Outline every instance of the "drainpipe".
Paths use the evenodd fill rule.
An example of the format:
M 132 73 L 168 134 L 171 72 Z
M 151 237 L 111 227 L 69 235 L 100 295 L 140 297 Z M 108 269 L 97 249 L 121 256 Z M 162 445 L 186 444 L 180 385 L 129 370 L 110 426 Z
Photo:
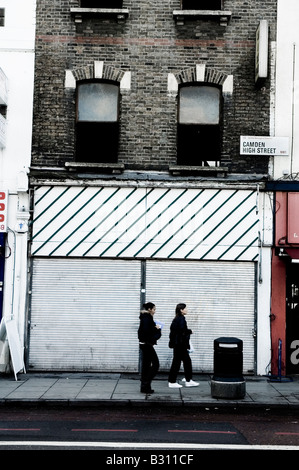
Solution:
M 10 318 L 12 321 L 14 314 L 14 299 L 15 281 L 15 273 L 16 255 L 16 234 L 13 230 L 8 227 L 8 231 L 12 233 L 14 238 L 14 246 L 12 251 L 13 253 L 14 258 L 13 263 L 12 283 L 11 305 L 11 311 L 10 316 L 12 317 Z

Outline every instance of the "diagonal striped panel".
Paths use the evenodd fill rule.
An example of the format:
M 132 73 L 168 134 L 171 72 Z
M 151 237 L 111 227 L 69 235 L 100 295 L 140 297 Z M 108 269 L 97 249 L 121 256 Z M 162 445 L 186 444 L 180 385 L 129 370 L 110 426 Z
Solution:
M 258 256 L 258 239 L 259 221 L 256 208 L 256 192 L 244 190 L 153 188 L 85 187 L 41 186 L 35 189 L 35 200 L 31 251 L 33 256 L 96 257 L 135 258 L 155 258 L 229 260 L 256 260 Z

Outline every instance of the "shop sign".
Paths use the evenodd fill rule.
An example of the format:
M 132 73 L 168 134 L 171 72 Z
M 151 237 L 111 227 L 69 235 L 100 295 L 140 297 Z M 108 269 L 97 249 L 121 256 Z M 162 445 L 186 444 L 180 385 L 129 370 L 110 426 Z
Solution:
M 7 200 L 8 196 L 7 191 L 1 191 L 0 189 L 0 233 L 8 232 L 7 231 Z
M 279 137 L 257 136 L 240 136 L 240 154 L 245 155 L 253 155 L 276 156 L 285 156 L 289 155 L 289 137 Z
M 287 240 L 288 244 L 295 245 L 299 245 L 299 222 L 298 218 L 299 202 L 299 192 L 292 192 L 287 194 L 287 229 L 288 227 Z

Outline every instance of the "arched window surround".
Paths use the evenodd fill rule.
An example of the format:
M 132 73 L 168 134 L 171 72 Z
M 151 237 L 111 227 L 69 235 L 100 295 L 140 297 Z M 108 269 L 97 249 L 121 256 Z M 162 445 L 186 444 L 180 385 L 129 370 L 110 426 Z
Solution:
M 76 93 L 78 83 L 85 82 L 100 81 L 114 83 L 119 85 L 120 96 L 130 91 L 131 89 L 131 73 L 132 72 L 113 67 L 105 62 L 103 61 L 97 60 L 84 66 L 71 69 L 65 71 L 65 89 L 67 93 Z M 111 158 L 108 162 L 104 160 L 96 162 L 80 162 L 77 157 L 77 161 L 67 162 L 65 166 L 70 167 L 89 166 L 89 167 L 105 169 L 117 173 L 123 171 L 124 165 L 120 163 L 111 163 Z

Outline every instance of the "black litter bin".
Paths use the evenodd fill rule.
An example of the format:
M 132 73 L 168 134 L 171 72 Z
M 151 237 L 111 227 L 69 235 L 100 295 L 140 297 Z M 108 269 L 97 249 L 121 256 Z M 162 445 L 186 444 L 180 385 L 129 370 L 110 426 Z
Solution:
M 244 398 L 245 394 L 245 383 L 243 375 L 243 341 L 234 337 L 221 337 L 214 340 L 214 372 L 211 384 L 212 396 L 218 398 Z
M 214 378 L 230 378 L 243 379 L 243 341 L 237 338 L 231 337 L 221 337 L 214 340 Z

